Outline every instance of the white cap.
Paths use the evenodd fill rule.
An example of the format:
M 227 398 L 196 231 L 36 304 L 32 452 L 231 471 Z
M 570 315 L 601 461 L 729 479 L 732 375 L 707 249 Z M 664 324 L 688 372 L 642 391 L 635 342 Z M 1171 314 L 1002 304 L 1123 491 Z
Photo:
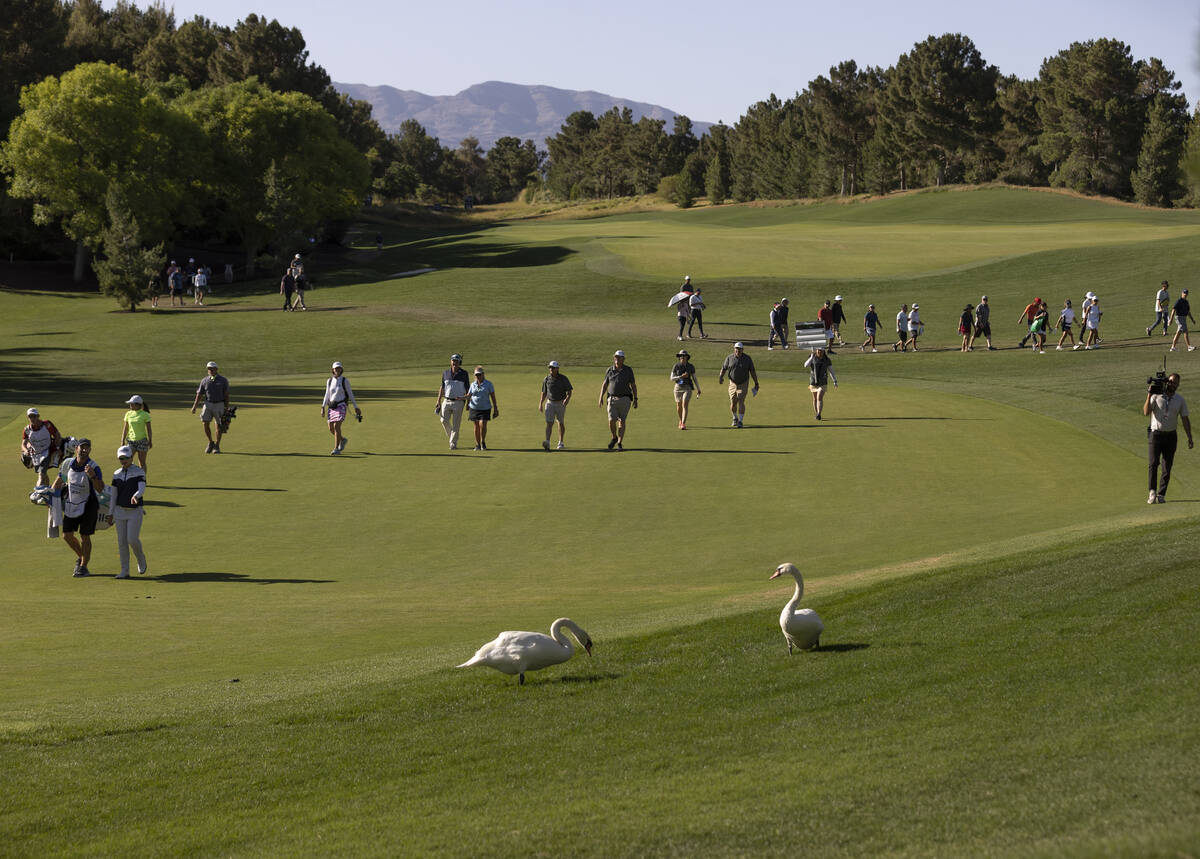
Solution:
M 1095 293 L 1088 291 L 1085 296 L 1086 298 L 1091 299 L 1095 299 L 1096 297 Z
M 843 300 L 843 296 L 841 295 L 836 295 L 834 300 L 837 301 L 841 301 Z
M 343 366 L 341 362 L 340 361 L 336 361 L 332 363 L 331 369 L 336 369 L 343 368 Z
M 208 361 L 205 367 L 214 369 L 218 368 L 218 364 L 214 361 Z
M 740 341 L 739 341 L 734 344 L 734 348 L 737 349 L 744 349 L 744 344 Z
M 139 405 L 143 404 L 143 399 L 138 395 L 132 395 L 125 403 L 130 405 L 137 404 Z
M 685 275 L 685 280 L 690 280 L 690 275 Z
M 625 353 L 621 350 L 618 350 L 614 352 L 614 357 L 625 357 Z
M 294 259 L 299 259 L 301 258 L 301 254 L 300 253 L 296 253 L 294 256 Z
M 551 368 L 559 368 L 559 363 L 555 360 L 553 360 L 549 362 L 548 367 Z
M 789 299 L 786 297 L 782 298 L 781 297 L 780 304 L 784 304 L 788 303 Z
M 27 410 L 27 416 L 39 416 L 40 414 L 37 408 L 32 407 Z
M 914 310 L 919 309 L 919 304 L 914 303 L 912 306 L 912 307 Z
M 132 458 L 133 454 L 133 448 L 127 445 L 122 445 L 117 451 L 118 458 Z
M 986 295 L 982 295 L 984 296 L 981 296 L 981 300 L 987 300 L 988 297 Z

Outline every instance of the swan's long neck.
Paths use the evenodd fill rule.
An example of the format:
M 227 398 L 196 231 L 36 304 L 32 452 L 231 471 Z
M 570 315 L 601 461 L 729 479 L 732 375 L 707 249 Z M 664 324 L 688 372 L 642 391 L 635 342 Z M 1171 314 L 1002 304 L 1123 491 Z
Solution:
M 791 599 L 785 607 L 785 611 L 789 613 L 794 612 L 801 601 L 804 592 L 803 581 L 801 577 L 797 575 L 795 578 L 795 590 Z
M 567 618 L 559 618 L 551 625 L 550 634 L 553 639 L 565 648 L 569 655 L 574 653 L 574 646 L 571 640 L 563 631 L 564 627 L 570 630 L 579 642 L 583 643 L 589 636 L 575 623 Z

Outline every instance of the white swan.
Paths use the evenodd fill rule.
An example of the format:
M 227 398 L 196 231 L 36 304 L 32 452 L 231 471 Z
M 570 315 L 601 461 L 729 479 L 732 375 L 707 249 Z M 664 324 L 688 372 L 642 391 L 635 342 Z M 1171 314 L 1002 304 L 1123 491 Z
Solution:
M 506 674 L 519 676 L 519 685 L 525 683 L 525 672 L 537 670 L 569 660 L 574 654 L 574 647 L 562 628 L 568 628 L 591 656 L 592 642 L 589 635 L 573 621 L 567 618 L 559 618 L 552 624 L 549 636 L 541 633 L 521 631 L 504 631 L 492 641 L 480 647 L 471 659 L 456 667 L 487 666 Z
M 784 608 L 780 616 L 780 625 L 789 648 L 789 655 L 795 648 L 803 650 L 819 648 L 819 639 L 824 627 L 819 615 L 811 609 L 796 609 L 804 593 L 803 576 L 793 563 L 785 563 L 776 568 L 770 580 L 789 573 L 796 581 L 795 591 L 791 599 Z

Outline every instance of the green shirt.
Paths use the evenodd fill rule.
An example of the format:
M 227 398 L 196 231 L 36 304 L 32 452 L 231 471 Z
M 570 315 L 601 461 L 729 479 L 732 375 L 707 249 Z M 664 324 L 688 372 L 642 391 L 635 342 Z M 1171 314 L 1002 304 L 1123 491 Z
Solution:
M 128 410 L 125 414 L 124 419 L 128 426 L 127 441 L 140 441 L 148 437 L 148 425 L 151 420 L 151 416 L 144 408 L 137 410 Z

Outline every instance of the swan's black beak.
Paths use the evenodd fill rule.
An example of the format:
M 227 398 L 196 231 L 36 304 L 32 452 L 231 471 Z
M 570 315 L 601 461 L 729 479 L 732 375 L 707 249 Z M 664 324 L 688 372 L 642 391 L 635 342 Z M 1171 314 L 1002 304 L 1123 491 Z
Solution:
M 589 658 L 592 654 L 592 642 L 589 638 L 584 644 L 585 649 L 589 656 Z

